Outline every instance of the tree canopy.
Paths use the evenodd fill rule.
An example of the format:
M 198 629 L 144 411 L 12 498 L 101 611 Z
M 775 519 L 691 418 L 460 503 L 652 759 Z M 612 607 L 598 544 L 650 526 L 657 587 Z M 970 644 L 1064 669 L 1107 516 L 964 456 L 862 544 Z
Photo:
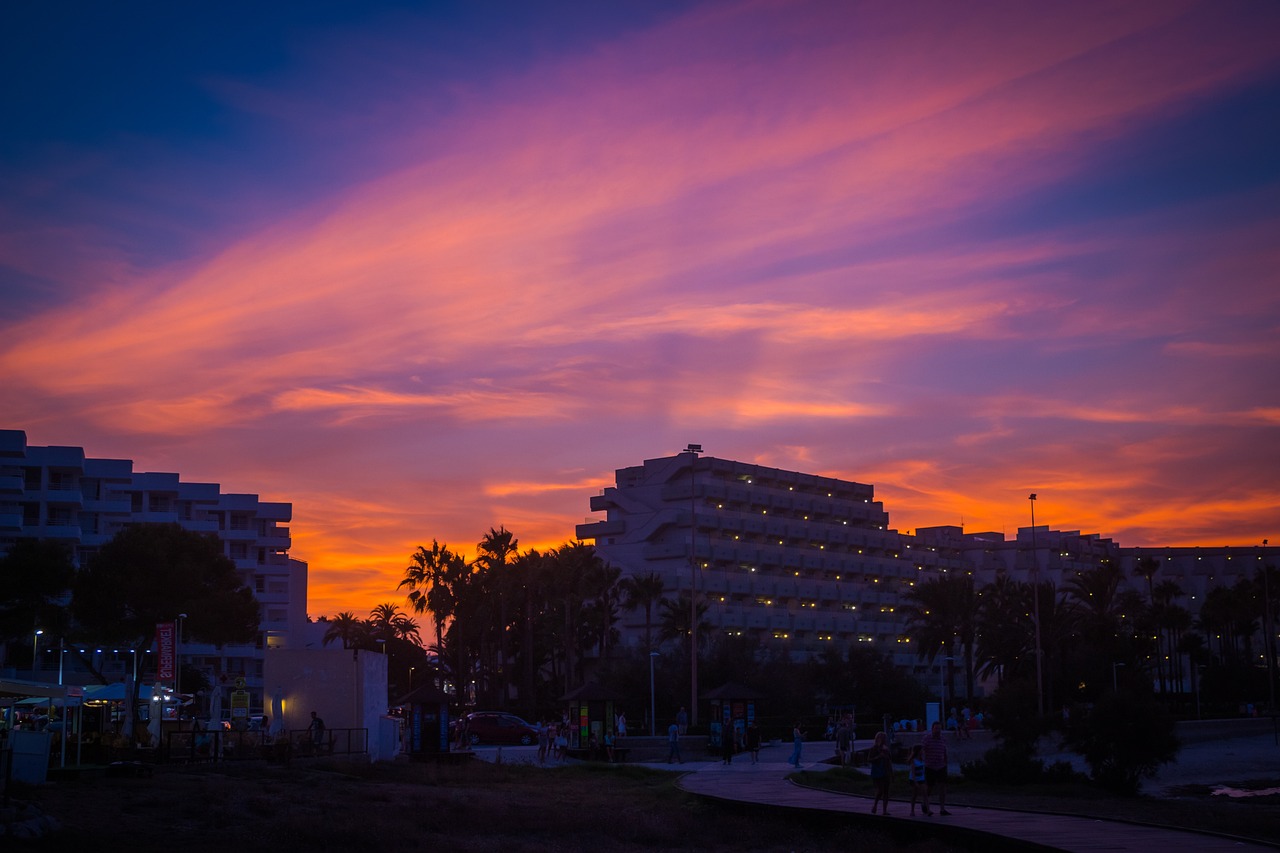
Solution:
M 145 524 L 126 527 L 97 552 L 75 578 L 71 608 L 74 617 L 86 633 L 102 640 L 143 640 L 154 634 L 156 623 L 170 621 L 185 612 L 184 633 L 191 639 L 218 644 L 251 642 L 256 638 L 260 622 L 259 608 L 252 591 L 243 582 L 234 563 L 222 553 L 222 543 L 214 536 L 189 531 L 176 524 Z
M 34 629 L 65 631 L 65 610 L 62 601 L 72 582 L 74 566 L 70 550 L 63 543 L 47 540 L 19 539 L 0 563 L 0 641 L 30 639 Z

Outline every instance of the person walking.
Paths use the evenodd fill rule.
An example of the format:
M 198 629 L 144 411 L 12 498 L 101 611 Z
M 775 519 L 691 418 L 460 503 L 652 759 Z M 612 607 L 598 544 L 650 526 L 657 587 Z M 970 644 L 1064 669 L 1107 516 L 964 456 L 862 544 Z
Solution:
M 839 766 L 843 767 L 849 765 L 852 751 L 852 726 L 849 721 L 845 720 L 839 724 L 836 733 L 836 742 Z
M 797 721 L 793 728 L 793 753 L 787 761 L 798 769 L 800 765 L 804 733 L 801 722 Z
M 948 752 L 941 721 L 936 721 L 932 724 L 931 731 L 922 738 L 923 756 L 925 768 L 926 792 L 924 806 L 927 814 L 929 807 L 929 799 L 936 789 L 938 798 L 938 813 L 942 816 L 950 816 L 945 806 L 948 760 Z
M 551 735 L 550 730 L 545 718 L 541 718 L 537 726 L 538 744 L 538 761 L 539 765 L 545 765 L 549 749 Z
M 925 816 L 932 816 L 929 806 L 926 791 L 925 766 L 923 756 L 923 746 L 918 743 L 912 747 L 909 760 L 908 778 L 912 788 L 911 816 L 915 816 L 916 804 L 918 800 L 922 802 L 922 811 Z
M 680 751 L 680 727 L 677 722 L 673 722 L 669 727 L 668 731 L 669 751 L 667 763 L 672 763 L 674 760 L 681 764 L 683 763 Z
M 310 712 L 311 720 L 307 728 L 311 734 L 312 743 L 314 747 L 318 748 L 322 746 L 324 738 L 325 726 L 323 719 L 318 716 L 316 711 Z
M 760 731 L 757 723 L 753 720 L 748 726 L 746 730 L 746 748 L 751 754 L 751 762 L 753 765 L 758 763 L 759 752 L 761 741 Z
M 877 732 L 868 755 L 870 770 L 870 776 L 875 787 L 875 797 L 871 811 L 872 815 L 876 813 L 878 803 L 882 804 L 881 808 L 882 814 L 888 815 L 889 789 L 892 772 L 892 758 L 890 749 L 887 742 L 887 735 L 883 732 Z

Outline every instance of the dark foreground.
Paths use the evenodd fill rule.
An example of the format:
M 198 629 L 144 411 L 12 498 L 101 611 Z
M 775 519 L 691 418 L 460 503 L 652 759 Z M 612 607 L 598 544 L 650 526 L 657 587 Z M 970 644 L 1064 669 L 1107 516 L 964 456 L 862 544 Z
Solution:
M 46 851 L 105 849 L 230 853 L 373 850 L 382 853 L 405 851 L 642 851 L 665 850 L 753 851 L 946 851 L 960 849 L 936 840 L 900 841 L 853 825 L 839 817 L 717 805 L 676 790 L 672 775 L 633 767 L 585 766 L 551 769 L 477 762 L 458 767 L 398 763 L 372 766 L 336 762 L 293 766 L 234 765 L 200 768 L 159 768 L 151 778 L 119 779 L 88 777 L 14 792 L 60 822 L 62 830 L 31 843 L 5 842 L 8 847 Z

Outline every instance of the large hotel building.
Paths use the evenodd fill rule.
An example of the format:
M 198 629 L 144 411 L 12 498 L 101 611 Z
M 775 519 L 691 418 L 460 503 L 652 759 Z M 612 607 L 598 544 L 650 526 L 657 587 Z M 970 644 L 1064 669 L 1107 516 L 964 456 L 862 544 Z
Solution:
M 177 474 L 136 472 L 130 460 L 87 458 L 82 448 L 67 446 L 28 446 L 24 431 L 0 429 L 0 556 L 4 556 L 19 538 L 35 538 L 67 543 L 77 566 L 84 565 L 93 553 L 126 525 L 147 522 L 174 522 L 189 530 L 217 535 L 225 555 L 234 562 L 245 585 L 255 592 L 261 611 L 261 632 L 255 644 L 219 648 L 184 640 L 180 652 L 182 662 L 204 670 L 214 685 L 244 679 L 254 707 L 261 707 L 264 648 L 288 645 L 291 636 L 301 637 L 306 627 L 307 565 L 289 557 L 291 504 L 261 501 L 257 495 L 223 493 L 218 484 L 183 482 Z M 95 667 L 110 679 L 122 679 L 133 660 L 130 652 L 88 639 L 72 650 L 49 637 L 40 648 L 37 676 L 46 680 L 62 666 L 67 683 L 83 683 L 89 675 L 78 666 L 80 654 L 91 656 Z
M 866 643 L 892 655 L 896 663 L 924 678 L 937 671 L 912 644 L 902 612 L 905 594 L 915 585 L 946 572 L 968 572 L 980 587 L 1003 571 L 1018 580 L 1030 580 L 1037 562 L 1041 578 L 1058 584 L 1107 560 L 1117 562 L 1134 588 L 1146 591 L 1133 571 L 1142 556 L 1160 560 L 1158 580 L 1175 580 L 1186 594 L 1180 603 L 1196 614 L 1207 590 L 1255 575 L 1265 560 L 1276 565 L 1276 547 L 1124 547 L 1099 536 L 1041 526 L 1019 529 L 1014 540 L 992 532 L 971 533 L 953 525 L 918 529 L 912 535 L 895 529 L 871 485 L 704 456 L 687 452 L 616 470 L 616 484 L 591 499 L 591 509 L 606 517 L 576 526 L 577 537 L 594 542 L 599 555 L 628 575 L 658 574 L 670 595 L 686 593 L 695 582 L 709 607 L 706 618 L 715 632 L 754 634 L 764 646 L 801 661 L 831 646 Z M 641 635 L 633 613 L 623 632 L 634 643 Z

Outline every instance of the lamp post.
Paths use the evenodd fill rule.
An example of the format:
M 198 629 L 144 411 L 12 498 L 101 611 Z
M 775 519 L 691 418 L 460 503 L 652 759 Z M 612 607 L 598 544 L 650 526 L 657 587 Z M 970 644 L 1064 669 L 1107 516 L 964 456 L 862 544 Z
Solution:
M 1045 714 L 1043 687 L 1041 637 L 1041 625 L 1039 584 L 1040 578 L 1038 554 L 1036 543 L 1036 533 L 1034 512 L 1035 502 L 1037 498 L 1036 493 L 1031 493 L 1029 497 L 1031 509 L 1032 567 L 1035 644 L 1036 681 L 1038 717 L 1043 718 Z
M 187 617 L 186 613 L 178 613 L 175 650 L 175 694 L 178 698 L 178 712 L 177 716 L 180 724 L 181 716 L 181 651 L 184 621 Z
M 1122 662 L 1112 662 L 1111 669 L 1112 667 L 1113 681 L 1113 693 L 1118 693 L 1118 688 L 1117 669 L 1126 666 L 1126 664 Z
M 408 687 L 411 692 L 412 690 L 412 684 L 413 674 L 416 667 L 410 666 L 408 670 Z
M 649 654 L 650 694 L 650 735 L 655 737 L 656 731 L 656 707 L 654 683 L 654 659 L 658 657 L 659 653 L 652 650 Z
M 33 636 L 33 650 L 32 669 L 33 673 L 39 670 L 39 662 L 38 653 L 39 637 L 45 632 L 41 629 L 35 629 Z
M 702 445 L 690 443 L 684 450 L 691 455 L 690 466 L 690 489 L 691 529 L 690 533 L 691 605 L 690 643 L 691 651 L 691 685 L 690 724 L 696 726 L 698 719 L 698 702 L 697 609 L 698 574 L 696 552 L 696 465 L 698 454 L 702 452 Z
M 945 683 L 945 675 L 946 669 L 950 663 L 954 661 L 954 657 L 950 656 L 946 656 L 942 660 L 939 670 L 939 719 L 943 724 L 944 729 L 946 728 L 945 717 L 946 696 Z
M 1265 559 L 1265 551 L 1269 541 L 1263 538 L 1263 564 L 1262 571 L 1264 583 L 1264 609 L 1263 628 L 1265 636 L 1270 709 L 1273 716 L 1277 713 L 1275 668 L 1276 660 L 1274 637 L 1274 625 L 1272 617 L 1269 587 L 1269 577 L 1271 570 Z

